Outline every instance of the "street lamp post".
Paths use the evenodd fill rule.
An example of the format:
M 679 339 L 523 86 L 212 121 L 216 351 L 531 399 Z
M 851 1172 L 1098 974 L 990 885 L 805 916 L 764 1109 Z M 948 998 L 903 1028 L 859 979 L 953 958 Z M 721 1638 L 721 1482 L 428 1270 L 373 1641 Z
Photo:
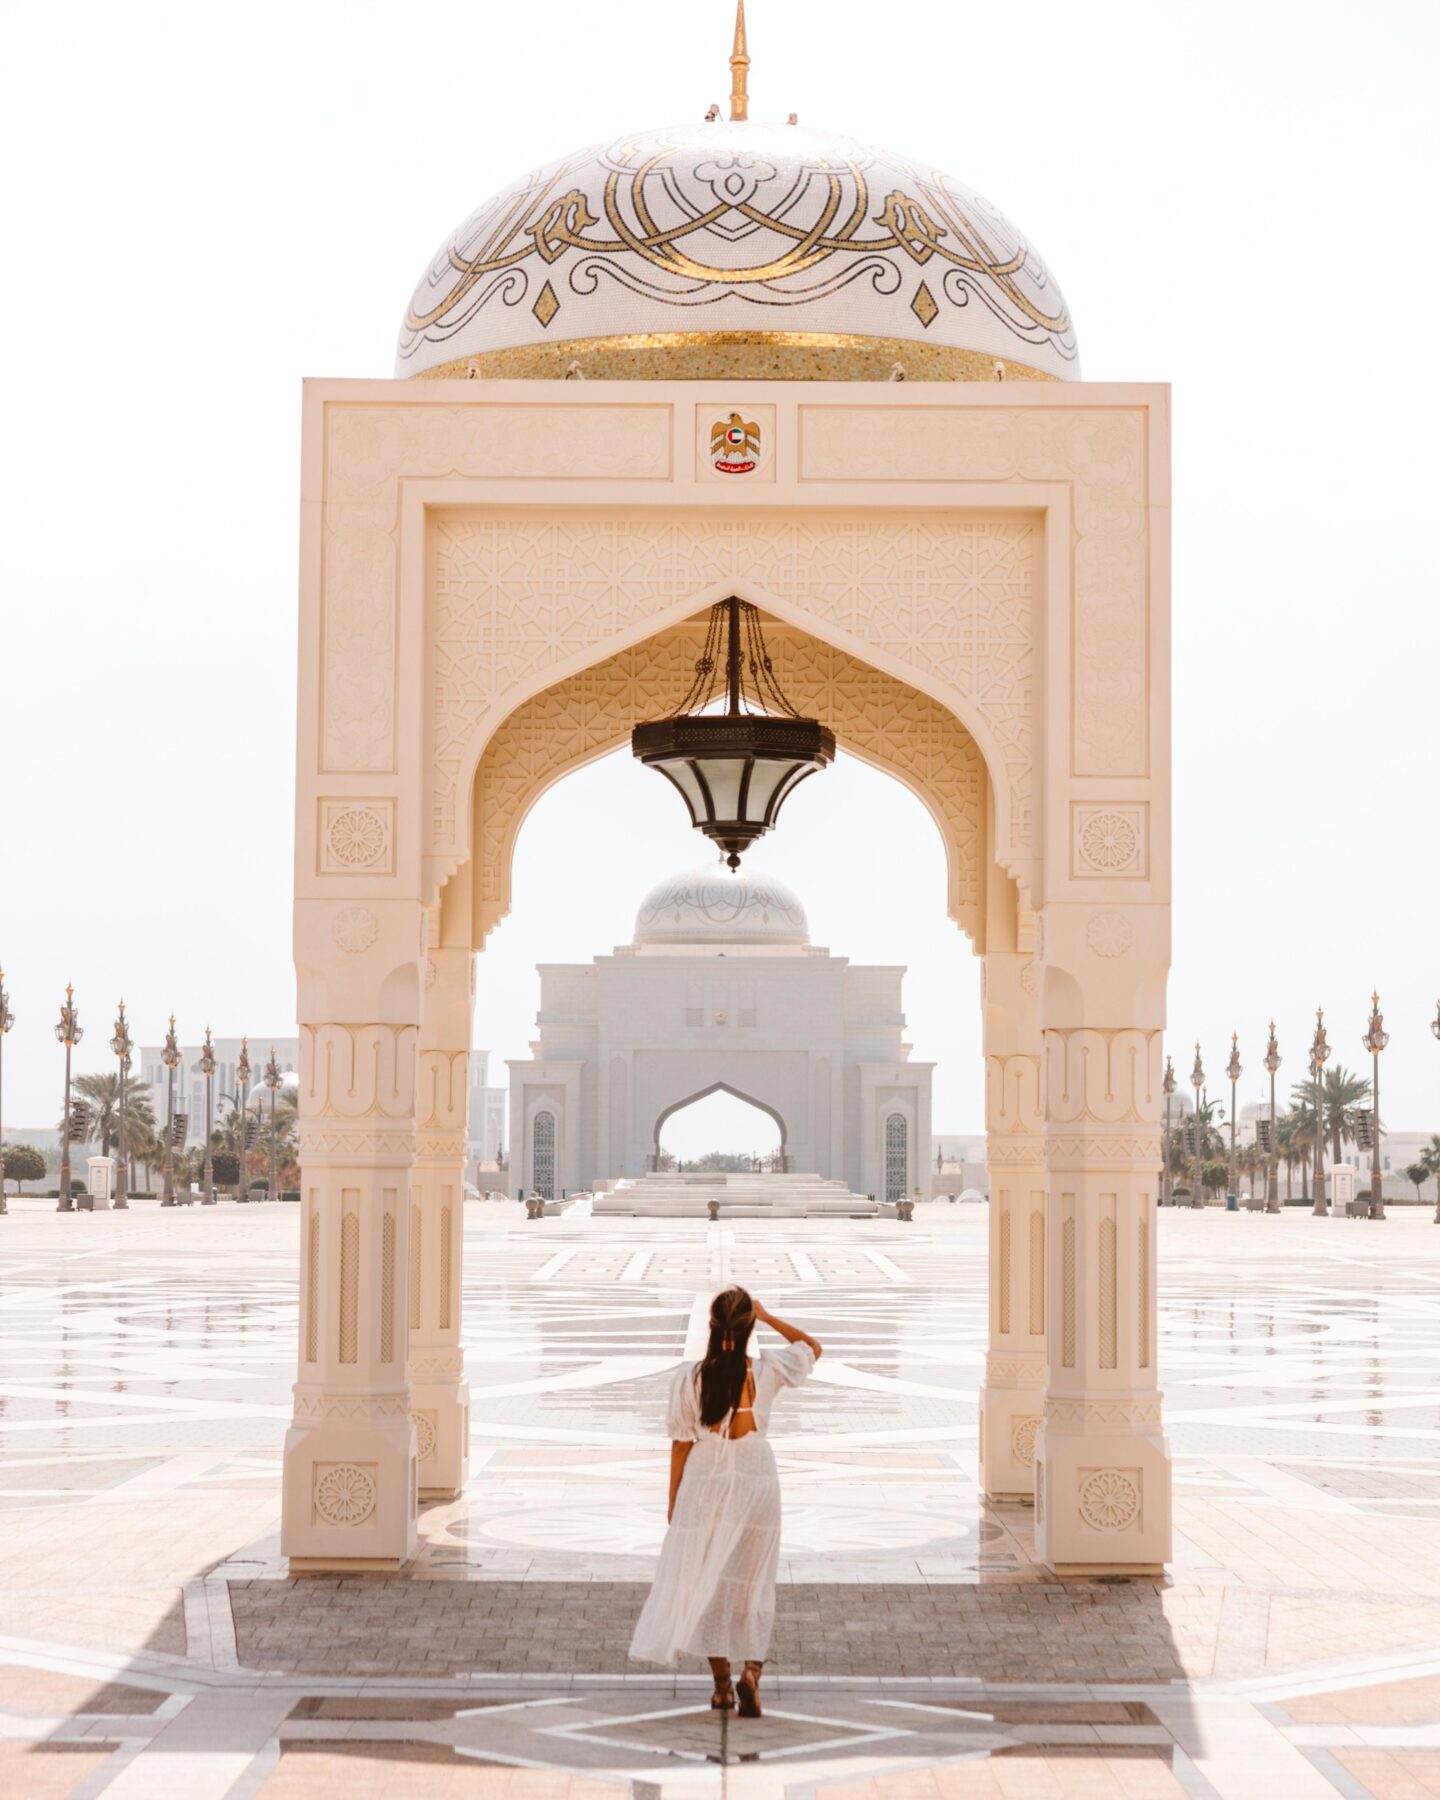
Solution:
M 1194 1174 L 1191 1199 L 1191 1208 L 1203 1207 L 1202 1162 L 1204 1143 L 1200 1115 L 1202 1090 L 1205 1079 L 1205 1073 L 1202 1065 L 1200 1045 L 1197 1041 L 1195 1058 L 1190 1080 L 1195 1089 L 1195 1143 Z
M 213 1205 L 217 1203 L 213 1183 L 212 1133 L 213 1129 L 213 1078 L 217 1065 L 212 1045 L 211 1028 L 207 1025 L 205 1032 L 205 1040 L 199 1064 L 205 1083 L 205 1130 L 201 1205 Z
M 1328 1215 L 1325 1199 L 1323 1099 L 1323 1067 L 1330 1054 L 1323 1018 L 1323 1009 L 1317 1008 L 1317 1024 L 1311 1047 L 1311 1067 L 1313 1082 L 1313 1101 L 1315 1114 L 1314 1183 L 1314 1197 L 1311 1216 L 1322 1217 Z
M 1226 1071 L 1232 1089 L 1229 1128 L 1229 1156 L 1226 1206 L 1228 1211 L 1238 1211 L 1237 1187 L 1236 1142 L 1236 1106 L 1237 1084 L 1243 1072 L 1238 1053 L 1238 1033 L 1232 1033 L 1232 1050 Z
M 1170 1163 L 1171 1141 L 1171 1108 L 1176 1082 L 1172 1059 L 1167 1055 L 1162 1087 L 1165 1097 L 1165 1112 L 1163 1144 L 1164 1148 L 1161 1191 L 1163 1205 L 1173 1205 L 1173 1180 Z
M 167 1114 L 164 1153 L 164 1167 L 162 1207 L 175 1207 L 174 1168 L 175 1071 L 180 1061 L 180 1053 L 176 1037 L 174 1015 L 171 1014 L 161 1061 L 167 1069 Z
M 73 984 L 67 984 L 66 999 L 60 1010 L 60 1019 L 54 1028 L 55 1036 L 65 1047 L 64 1111 L 62 1117 L 60 1184 L 57 1212 L 67 1213 L 75 1211 L 71 1188 L 71 1170 L 70 1149 L 72 1125 L 71 1114 L 71 1064 L 73 1048 L 83 1039 L 84 1032 L 78 1021 L 78 1009 L 73 1001 Z
M 237 1124 L 237 1143 L 238 1175 L 236 1193 L 237 1202 L 248 1203 L 246 1156 L 248 1132 L 248 1094 L 251 1072 L 251 1067 L 248 1056 L 248 1037 L 243 1037 L 241 1051 L 237 1066 L 237 1078 L 240 1091 Z
M 126 1091 L 132 1041 L 125 1015 L 124 999 L 119 1002 L 118 1015 L 110 1046 L 117 1057 L 119 1066 L 119 1107 L 117 1137 L 117 1161 L 115 1191 L 112 1205 L 115 1210 L 128 1209 L 127 1189 L 129 1180 L 127 1162 L 126 1129 Z
M 1379 1064 L 1380 1052 L 1388 1045 L 1389 1035 L 1384 1029 L 1383 1018 L 1379 1005 L 1378 990 L 1372 993 L 1372 1009 L 1362 1043 L 1372 1056 L 1372 1161 L 1369 1217 L 1373 1220 L 1385 1218 L 1381 1158 L 1381 1137 Z
M 277 1179 L 277 1140 L 276 1115 L 277 1091 L 281 1081 L 281 1074 L 275 1049 L 272 1044 L 269 1058 L 265 1066 L 263 1080 L 271 1094 L 270 1113 L 269 1169 L 267 1198 L 273 1201 L 278 1198 Z
M 13 1027 L 15 1019 L 10 1007 L 8 994 L 4 987 L 4 971 L 0 968 L 0 1215 L 5 1215 L 8 1211 L 4 1185 L 3 1094 L 3 1054 L 5 1037 Z
M 1276 1074 L 1283 1058 L 1279 1054 L 1273 1019 L 1269 1027 L 1269 1036 L 1264 1064 L 1270 1078 L 1270 1116 L 1269 1120 L 1270 1142 L 1267 1163 L 1267 1184 L 1266 1211 L 1270 1213 L 1282 1212 L 1278 1184 L 1278 1122 L 1276 1112 Z

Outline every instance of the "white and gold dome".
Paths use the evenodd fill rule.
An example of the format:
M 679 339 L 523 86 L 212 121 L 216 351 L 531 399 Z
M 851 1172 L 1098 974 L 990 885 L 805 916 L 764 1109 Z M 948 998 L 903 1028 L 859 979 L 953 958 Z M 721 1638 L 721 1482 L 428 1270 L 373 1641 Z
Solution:
M 747 120 L 743 11 L 737 22 L 731 119 L 639 132 L 579 150 L 531 173 L 482 204 L 444 241 L 416 288 L 399 335 L 396 376 L 554 377 L 573 369 L 590 378 L 887 378 L 897 362 L 912 379 L 992 379 L 1001 372 L 1014 379 L 1078 379 L 1076 336 L 1063 296 L 1041 257 L 993 204 L 942 171 L 838 135 Z
M 810 940 L 806 911 L 793 889 L 772 875 L 752 873 L 732 874 L 718 863 L 674 874 L 653 887 L 638 907 L 633 943 L 638 947 L 651 945 L 806 946 Z

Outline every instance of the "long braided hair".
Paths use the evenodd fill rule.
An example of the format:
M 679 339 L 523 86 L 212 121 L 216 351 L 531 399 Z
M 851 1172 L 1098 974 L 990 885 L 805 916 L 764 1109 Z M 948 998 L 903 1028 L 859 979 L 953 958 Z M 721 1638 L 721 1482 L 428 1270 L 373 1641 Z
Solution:
M 707 1351 L 696 1372 L 701 1420 L 708 1428 L 720 1424 L 741 1400 L 747 1376 L 747 1346 L 756 1322 L 753 1302 L 747 1291 L 737 1285 L 716 1294 L 710 1309 L 710 1331 Z

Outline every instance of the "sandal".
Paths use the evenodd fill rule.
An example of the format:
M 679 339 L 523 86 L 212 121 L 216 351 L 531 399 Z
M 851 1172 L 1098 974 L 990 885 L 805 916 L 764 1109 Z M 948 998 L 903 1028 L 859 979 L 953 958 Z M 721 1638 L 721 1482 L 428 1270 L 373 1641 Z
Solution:
M 715 1691 L 710 1702 L 710 1709 L 717 1711 L 730 1711 L 735 1709 L 736 1703 L 733 1682 L 727 1677 L 715 1681 Z
M 759 1683 L 764 1663 L 747 1662 L 736 1686 L 739 1716 L 749 1718 L 763 1717 L 759 1694 Z

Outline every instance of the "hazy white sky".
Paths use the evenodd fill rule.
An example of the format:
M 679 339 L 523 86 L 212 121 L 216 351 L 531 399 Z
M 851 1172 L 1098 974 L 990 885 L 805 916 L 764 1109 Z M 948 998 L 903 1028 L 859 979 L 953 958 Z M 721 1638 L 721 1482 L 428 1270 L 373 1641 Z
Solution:
M 0 951 L 19 1022 L 6 1047 L 5 1118 L 19 1126 L 56 1117 L 62 1068 L 50 1028 L 68 977 L 89 1030 L 80 1066 L 101 1066 L 118 995 L 150 1041 L 173 1006 L 184 1029 L 267 1036 L 294 1029 L 289 930 L 299 380 L 305 375 L 388 375 L 402 306 L 435 244 L 480 198 L 530 165 L 619 130 L 697 118 L 726 91 L 727 0 L 552 0 L 545 8 L 254 1 L 248 8 L 51 3 L 4 13 L 0 146 L 6 168 L 0 635 Z M 754 113 L 839 129 L 945 165 L 1000 204 L 1034 240 L 1065 288 L 1091 379 L 1167 379 L 1175 385 L 1176 930 L 1170 1021 L 1179 1064 L 1198 1034 L 1217 1075 L 1234 1028 L 1255 1082 L 1266 1018 L 1278 1018 L 1288 1077 L 1299 1077 L 1315 1003 L 1325 1002 L 1339 1059 L 1357 1062 L 1369 988 L 1379 983 L 1390 1024 L 1385 1113 L 1398 1126 L 1440 1125 L 1440 1047 L 1426 1030 L 1440 989 L 1440 841 L 1433 805 L 1438 582 L 1426 522 L 1436 513 L 1436 18 L 1434 4 L 1036 4 L 1027 8 L 750 0 Z M 851 763 L 808 785 L 756 859 L 802 889 L 818 940 L 859 960 L 907 961 L 914 1054 L 938 1060 L 936 1123 L 957 1130 L 980 1124 L 975 965 L 942 914 L 939 847 L 928 819 L 899 789 Z M 572 778 L 535 809 L 520 845 L 515 911 L 482 963 L 477 1041 L 523 1056 L 536 1000 L 536 958 L 582 958 L 628 938 L 636 899 L 652 879 L 699 858 L 673 797 L 621 757 Z M 593 821 L 627 806 L 627 866 Z

